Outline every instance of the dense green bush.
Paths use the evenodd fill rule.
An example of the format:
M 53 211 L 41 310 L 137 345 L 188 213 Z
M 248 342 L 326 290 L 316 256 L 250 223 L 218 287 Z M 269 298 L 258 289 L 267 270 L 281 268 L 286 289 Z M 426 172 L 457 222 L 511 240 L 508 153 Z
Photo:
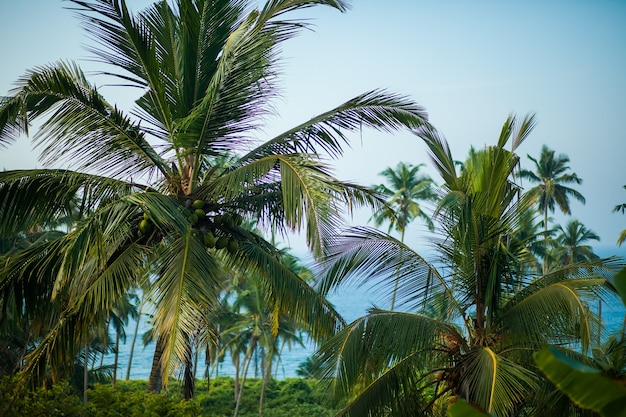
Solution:
M 197 382 L 196 397 L 190 401 L 182 401 L 180 395 L 180 386 L 174 382 L 165 393 L 158 394 L 146 394 L 146 381 L 118 381 L 115 387 L 108 384 L 95 384 L 88 392 L 89 403 L 85 407 L 82 402 L 82 393 L 78 392 L 67 383 L 57 384 L 47 389 L 29 390 L 17 379 L 5 378 L 0 381 L 0 416 L 7 417 L 19 416 L 116 417 L 189 417 L 193 416 L 214 417 L 232 417 L 235 404 L 234 399 L 234 380 L 229 377 L 221 377 L 210 381 L 209 389 L 206 380 Z M 316 380 L 309 380 L 295 378 L 278 381 L 272 380 L 266 387 L 263 410 L 263 417 L 329 417 L 335 415 L 336 411 L 326 397 L 325 391 Z M 240 411 L 240 417 L 258 416 L 259 399 L 262 381 L 250 378 L 246 383 Z

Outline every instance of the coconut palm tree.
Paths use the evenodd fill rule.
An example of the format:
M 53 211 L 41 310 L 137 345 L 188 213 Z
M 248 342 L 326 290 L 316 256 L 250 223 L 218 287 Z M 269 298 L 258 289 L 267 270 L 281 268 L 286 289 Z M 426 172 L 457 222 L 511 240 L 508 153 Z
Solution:
M 535 164 L 535 171 L 524 169 L 519 170 L 519 176 L 537 185 L 526 192 L 537 202 L 539 210 L 543 213 L 544 239 L 544 250 L 547 254 L 548 240 L 548 212 L 554 212 L 556 205 L 565 214 L 570 215 L 570 196 L 585 204 L 585 199 L 583 195 L 575 189 L 567 186 L 571 184 L 581 184 L 582 180 L 574 173 L 569 173 L 570 168 L 568 164 L 570 160 L 568 156 L 564 154 L 560 154 L 556 156 L 554 151 L 543 145 L 540 155 L 539 160 L 527 155 L 527 157 Z M 544 262 L 543 271 L 545 274 L 547 267 L 547 260 L 544 256 Z
M 394 227 L 400 234 L 400 241 L 404 242 L 406 228 L 410 222 L 416 218 L 421 218 L 430 230 L 434 231 L 434 225 L 430 217 L 420 206 L 420 202 L 431 202 L 436 200 L 437 196 L 433 188 L 433 180 L 427 175 L 418 172 L 424 164 L 413 165 L 399 162 L 394 171 L 390 166 L 379 174 L 388 181 L 389 185 L 381 184 L 374 187 L 375 191 L 383 195 L 386 201 L 384 205 L 373 214 L 372 219 L 377 227 L 385 222 L 389 221 L 389 232 Z M 395 305 L 395 291 L 391 301 L 391 311 Z
M 565 227 L 558 226 L 558 234 L 556 238 L 556 246 L 553 250 L 554 252 L 553 257 L 561 264 L 566 265 L 575 262 L 582 262 L 600 258 L 594 252 L 592 247 L 586 243 L 593 240 L 599 241 L 600 237 L 577 220 L 572 220 L 567 223 Z
M 433 231 L 434 225 L 430 217 L 420 206 L 420 202 L 431 202 L 436 201 L 437 195 L 434 189 L 434 181 L 427 175 L 419 172 L 425 164 L 414 165 L 401 162 L 394 168 L 389 167 L 378 174 L 387 180 L 388 184 L 380 184 L 373 187 L 375 191 L 383 195 L 386 201 L 385 205 L 373 214 L 372 219 L 377 227 L 388 221 L 390 232 L 393 227 L 401 234 L 401 239 L 403 243 L 406 228 L 415 218 L 419 218 L 425 222 L 429 230 Z
M 618 246 L 622 246 L 621 245 L 626 239 L 626 229 L 625 229 L 621 231 L 619 236 L 618 237 L 617 242 Z M 613 209 L 612 212 L 620 212 L 623 214 L 626 210 L 626 203 L 616 205 Z M 626 185 L 624 185 L 623 188 L 626 189 Z
M 342 324 L 339 315 L 314 290 L 281 262 L 275 247 L 258 235 L 240 228 L 240 217 L 257 219 L 262 228 L 274 227 L 280 234 L 302 231 L 313 254 L 319 256 L 342 220 L 343 207 L 376 202 L 366 188 L 333 178 L 323 158 L 340 156 L 349 132 L 367 128 L 383 130 L 414 129 L 427 124 L 425 110 L 407 98 L 379 90 L 369 91 L 271 138 L 264 138 L 261 130 L 277 94 L 279 46 L 308 24 L 288 14 L 321 4 L 344 12 L 348 5 L 342 0 L 271 0 L 264 4 L 242 0 L 195 0 L 159 1 L 138 13 L 131 13 L 124 0 L 71 0 L 93 42 L 90 51 L 105 66 L 101 75 L 139 96 L 129 113 L 110 103 L 74 62 L 60 62 L 30 70 L 18 81 L 10 96 L 0 99 L 0 145 L 9 145 L 35 121 L 43 122 L 32 139 L 41 148 L 43 169 L 12 171 L 0 173 L 0 237 L 10 237 L 36 223 L 42 223 L 78 195 L 86 218 L 62 239 L 11 258 L 0 273 L 0 287 L 17 280 L 54 277 L 52 298 L 63 298 L 65 307 L 55 325 L 28 356 L 25 372 L 42 378 L 46 370 L 59 370 L 79 349 L 93 319 L 112 309 L 117 299 L 141 285 L 140 276 L 150 280 L 148 298 L 153 306 L 152 323 L 156 338 L 155 362 L 166 385 L 169 374 L 183 368 L 187 362 L 197 312 L 217 307 L 224 267 L 245 269 L 271 288 L 268 304 L 288 310 L 292 319 L 306 327 L 317 340 L 333 333 Z M 219 160 L 236 154 L 236 160 L 225 170 Z
M 604 277 L 620 266 L 600 260 L 570 264 L 540 277 L 531 266 L 534 258 L 517 232 L 521 217 L 533 202 L 513 180 L 520 161 L 515 151 L 532 130 L 534 118 L 529 116 L 520 121 L 513 116 L 506 120 L 496 145 L 477 151 L 472 150 L 459 174 L 445 139 L 432 129 L 418 132 L 427 145 L 434 165 L 443 179 L 443 195 L 434 213 L 443 233 L 434 243 L 438 253 L 430 262 L 414 250 L 388 234 L 366 227 L 353 228 L 343 233 L 330 252 L 321 289 L 325 291 L 343 283 L 356 280 L 376 286 L 378 293 L 393 294 L 389 278 L 400 272 L 398 295 L 403 311 L 372 310 L 347 326 L 322 346 L 317 355 L 325 375 L 337 395 L 350 402 L 338 415 L 349 416 L 443 415 L 446 404 L 459 397 L 499 417 L 533 410 L 527 400 L 540 384 L 541 376 L 533 366 L 532 353 L 546 343 L 577 344 L 586 352 L 597 317 L 587 308 L 587 302 L 605 291 Z

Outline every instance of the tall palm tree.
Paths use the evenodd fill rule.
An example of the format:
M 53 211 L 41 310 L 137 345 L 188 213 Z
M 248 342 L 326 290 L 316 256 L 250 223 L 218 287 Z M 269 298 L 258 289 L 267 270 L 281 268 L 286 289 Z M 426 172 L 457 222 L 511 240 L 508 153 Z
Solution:
M 434 212 L 444 234 L 434 242 L 438 252 L 432 262 L 391 236 L 371 228 L 358 227 L 346 231 L 331 251 L 321 288 L 325 291 L 349 280 L 360 280 L 392 295 L 391 285 L 384 286 L 399 268 L 402 279 L 397 293 L 405 311 L 372 310 L 346 327 L 321 347 L 317 357 L 336 394 L 349 400 L 349 404 L 338 414 L 344 416 L 435 415 L 458 396 L 495 415 L 510 416 L 521 410 L 533 411 L 528 400 L 542 380 L 533 365 L 532 352 L 546 343 L 579 343 L 583 351 L 587 351 L 596 317 L 586 306 L 588 301 L 604 290 L 605 275 L 613 272 L 619 265 L 599 260 L 569 265 L 540 277 L 528 265 L 534 258 L 526 246 L 526 240 L 515 237 L 521 217 L 533 203 L 513 180 L 520 161 L 515 151 L 532 129 L 535 118 L 528 116 L 519 122 L 514 116 L 507 120 L 496 145 L 471 152 L 459 174 L 446 142 L 437 132 L 430 130 L 418 132 L 428 146 L 434 165 L 443 179 L 443 196 Z M 510 142 L 512 150 L 504 149 Z
M 535 172 L 525 169 L 521 169 L 519 173 L 520 177 L 528 180 L 537 185 L 526 192 L 537 202 L 539 210 L 543 213 L 544 239 L 544 250 L 547 254 L 548 236 L 548 212 L 554 212 L 556 205 L 565 214 L 570 215 L 570 196 L 585 204 L 585 198 L 580 192 L 567 186 L 571 184 L 581 184 L 582 180 L 574 173 L 569 173 L 570 168 L 568 164 L 570 160 L 568 156 L 564 154 L 560 154 L 556 156 L 554 151 L 543 145 L 540 155 L 539 160 L 527 155 L 527 157 L 535 164 Z M 544 261 L 543 272 L 546 272 L 547 265 L 545 265 L 547 260 L 544 255 Z
M 420 202 L 432 202 L 437 199 L 437 195 L 433 188 L 434 182 L 428 175 L 418 172 L 425 164 L 412 165 L 401 162 L 394 168 L 388 167 L 379 174 L 388 181 L 388 185 L 382 184 L 375 186 L 374 190 L 383 195 L 386 201 L 384 205 L 373 214 L 372 219 L 377 227 L 385 222 L 389 221 L 389 232 L 394 227 L 400 234 L 400 241 L 404 244 L 405 231 L 409 223 L 416 218 L 421 218 L 426 224 L 430 231 L 434 231 L 434 225 L 430 217 L 420 206 Z M 391 311 L 395 305 L 395 290 L 391 302 Z M 397 287 L 398 276 L 394 285 Z
M 257 219 L 262 228 L 274 227 L 279 233 L 302 231 L 314 256 L 321 255 L 330 236 L 342 221 L 342 207 L 374 203 L 375 198 L 363 187 L 335 179 L 320 155 L 341 156 L 347 132 L 368 128 L 390 131 L 427 125 L 425 111 L 409 99 L 380 90 L 369 91 L 269 139 L 258 140 L 277 93 L 278 53 L 281 45 L 308 24 L 287 14 L 321 4 L 344 12 L 348 5 L 342 0 L 271 0 L 256 7 L 256 2 L 241 0 L 194 0 L 160 1 L 133 15 L 123 0 L 71 0 L 93 42 L 90 50 L 106 67 L 101 74 L 141 95 L 129 113 L 108 102 L 74 62 L 62 62 L 33 69 L 20 78 L 11 96 L 0 99 L 0 146 L 10 144 L 36 120 L 43 122 L 33 139 L 41 148 L 43 169 L 11 171 L 0 173 L 0 237 L 9 237 L 49 218 L 78 194 L 87 217 L 67 235 L 49 245 L 11 257 L 0 273 L 0 287 L 27 278 L 52 277 L 52 297 L 63 297 L 65 307 L 56 324 L 27 358 L 26 373 L 42 377 L 48 368 L 54 373 L 81 347 L 74 341 L 85 340 L 92 319 L 112 309 L 117 299 L 142 284 L 138 277 L 150 278 L 148 299 L 153 303 L 152 323 L 157 341 L 155 360 L 166 385 L 169 373 L 186 367 L 197 312 L 216 307 L 222 283 L 223 265 L 240 268 L 257 275 L 270 290 L 268 303 L 288 310 L 293 320 L 307 327 L 315 340 L 332 334 L 342 322 L 337 312 L 305 282 L 282 263 L 274 246 L 258 235 L 239 228 L 240 217 Z M 224 171 L 221 160 L 234 154 L 237 159 Z

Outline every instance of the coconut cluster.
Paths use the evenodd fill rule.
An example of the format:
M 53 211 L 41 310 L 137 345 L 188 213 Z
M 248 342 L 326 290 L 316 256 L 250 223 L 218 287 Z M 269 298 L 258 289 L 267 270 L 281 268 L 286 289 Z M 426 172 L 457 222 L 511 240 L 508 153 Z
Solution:
M 232 254 L 236 253 L 239 249 L 239 242 L 242 238 L 241 231 L 236 229 L 243 223 L 243 217 L 237 213 L 224 213 L 209 215 L 204 211 L 205 203 L 203 200 L 194 200 L 189 207 L 188 221 L 201 232 L 204 244 L 208 248 L 214 248 L 218 250 L 225 249 Z
M 185 203 L 187 219 L 192 226 L 196 233 L 201 234 L 202 240 L 205 246 L 210 249 L 225 249 L 232 254 L 236 253 L 239 249 L 239 242 L 243 239 L 248 238 L 250 233 L 238 227 L 243 223 L 243 217 L 237 213 L 207 213 L 205 210 L 206 202 L 200 199 L 193 201 L 189 200 Z M 139 236 L 146 236 L 151 234 L 154 229 L 154 224 L 145 212 L 138 225 L 138 232 Z

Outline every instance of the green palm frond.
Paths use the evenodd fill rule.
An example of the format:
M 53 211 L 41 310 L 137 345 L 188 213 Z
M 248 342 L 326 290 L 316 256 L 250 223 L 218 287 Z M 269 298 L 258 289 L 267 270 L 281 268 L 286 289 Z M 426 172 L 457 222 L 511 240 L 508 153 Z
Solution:
M 186 234 L 166 240 L 163 250 L 158 251 L 156 268 L 158 272 L 155 276 L 148 297 L 158 307 L 152 317 L 152 323 L 157 334 L 165 338 L 164 350 L 161 359 L 161 365 L 164 371 L 171 365 L 175 371 L 179 369 L 185 362 L 189 341 L 187 336 L 195 330 L 195 313 L 200 306 L 213 306 L 219 292 L 222 273 L 219 263 L 212 257 L 206 256 L 206 249 L 201 240 L 191 229 Z M 169 373 L 165 371 L 164 376 L 166 382 Z
M 389 132 L 405 128 L 414 129 L 428 125 L 427 115 L 423 109 L 407 98 L 380 90 L 374 90 L 356 97 L 337 107 L 291 129 L 266 142 L 242 157 L 241 160 L 255 159 L 266 155 L 317 152 L 322 150 L 331 156 L 338 156 L 342 154 L 342 145 L 348 142 L 344 132 L 356 131 L 365 127 Z
M 323 277 L 319 284 L 320 291 L 327 292 L 341 284 L 348 284 L 357 279 L 362 280 L 363 284 L 380 285 L 380 293 L 388 296 L 392 296 L 392 289 L 383 284 L 392 282 L 397 275 L 401 278 L 397 287 L 399 304 L 409 308 L 420 308 L 424 302 L 423 295 L 440 291 L 450 292 L 448 285 L 437 269 L 412 249 L 391 236 L 375 229 L 364 227 L 354 227 L 342 232 L 342 238 L 332 243 L 326 256 L 326 264 Z
M 50 163 L 67 162 L 79 169 L 94 170 L 115 176 L 136 177 L 153 173 L 157 170 L 163 174 L 167 172 L 167 166 L 149 144 L 139 126 L 115 107 L 107 103 L 94 87 L 89 84 L 81 70 L 74 64 L 61 62 L 53 66 L 42 67 L 28 73 L 18 81 L 15 96 L 0 109 L 0 119 L 11 125 L 10 116 L 23 118 L 26 124 L 38 118 L 49 115 L 35 136 L 36 143 L 43 147 L 42 156 L 44 164 Z M 16 105 L 20 106 L 17 115 L 14 109 Z
M 425 391 L 431 386 L 421 374 L 417 370 L 415 357 L 420 353 L 415 353 L 404 358 L 387 369 L 371 383 L 358 391 L 349 404 L 339 411 L 336 416 L 354 417 L 363 416 L 383 416 L 394 415 L 429 416 L 427 408 L 431 400 Z
M 437 358 L 443 354 L 449 346 L 454 345 L 460 348 L 465 346 L 465 342 L 454 326 L 449 325 L 428 317 L 409 313 L 374 310 L 370 313 L 354 321 L 325 343 L 316 354 L 319 358 L 323 375 L 332 382 L 336 394 L 340 396 L 350 395 L 355 385 L 369 386 L 389 368 L 406 358 L 412 357 L 413 366 L 426 367 L 437 362 Z
M 81 200 L 78 209 L 80 213 L 88 213 L 94 210 L 104 202 L 118 198 L 123 195 L 132 193 L 144 187 L 105 177 L 64 170 L 19 170 L 17 171 L 7 171 L 0 173 L 0 236 L 12 236 L 21 230 L 25 230 L 36 225 L 46 224 L 59 215 L 65 213 L 71 213 L 78 196 Z
M 584 352 L 587 348 L 591 340 L 593 322 L 597 322 L 593 314 L 587 309 L 582 292 L 587 291 L 604 284 L 604 280 L 596 279 L 586 279 L 578 280 L 570 279 L 554 283 L 538 289 L 519 300 L 511 301 L 510 305 L 506 307 L 501 316 L 503 326 L 516 340 L 518 344 L 526 344 L 530 347 L 538 348 L 545 343 L 566 343 L 579 340 Z
M 324 296 L 311 287 L 306 281 L 291 270 L 282 260 L 280 255 L 271 244 L 259 236 L 242 242 L 239 251 L 227 260 L 229 266 L 237 268 L 258 279 L 265 292 L 265 300 L 270 308 L 289 315 L 290 319 L 309 332 L 312 338 L 318 341 L 336 333 L 339 328 L 345 324 L 342 318 Z
M 537 388 L 537 378 L 535 374 L 521 365 L 511 361 L 496 353 L 488 347 L 473 350 L 464 358 L 461 366 L 465 368 L 459 383 L 458 392 L 462 393 L 462 397 L 475 404 L 490 413 L 500 416 L 509 415 L 515 405 L 519 404 Z

